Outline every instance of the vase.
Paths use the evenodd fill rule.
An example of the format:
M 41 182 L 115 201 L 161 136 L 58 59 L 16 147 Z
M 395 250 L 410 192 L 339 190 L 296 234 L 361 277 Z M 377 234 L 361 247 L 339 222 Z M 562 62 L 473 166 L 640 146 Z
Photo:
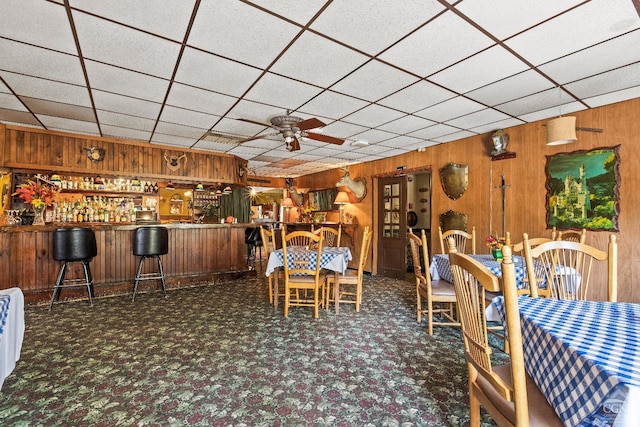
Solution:
M 503 257 L 501 249 L 497 248 L 493 248 L 495 249 L 492 249 L 492 255 L 496 261 L 501 261 Z
M 45 225 L 45 217 L 44 217 L 46 209 L 45 210 L 46 206 L 42 205 L 38 206 L 33 207 L 35 214 L 33 222 L 33 225 Z

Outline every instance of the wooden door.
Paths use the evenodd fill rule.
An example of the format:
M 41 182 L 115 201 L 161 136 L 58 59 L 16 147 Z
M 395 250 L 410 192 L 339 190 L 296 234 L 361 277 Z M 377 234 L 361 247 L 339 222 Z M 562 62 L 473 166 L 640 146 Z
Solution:
M 379 275 L 394 278 L 406 278 L 406 248 L 407 244 L 406 235 L 406 177 L 402 177 L 380 178 L 379 183 L 379 196 L 378 241 L 378 261 L 377 270 Z

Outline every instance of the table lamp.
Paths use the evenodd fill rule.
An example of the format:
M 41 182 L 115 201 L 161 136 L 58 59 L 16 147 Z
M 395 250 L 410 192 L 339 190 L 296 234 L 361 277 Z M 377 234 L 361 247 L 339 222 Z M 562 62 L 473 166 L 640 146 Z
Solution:
M 335 200 L 334 203 L 335 204 L 339 205 L 339 222 L 342 223 L 344 222 L 344 207 L 345 205 L 350 203 L 348 194 L 343 191 L 339 191 L 341 192 L 338 192 Z
M 294 207 L 294 204 L 291 198 L 289 197 L 285 197 L 287 198 L 284 198 L 281 205 L 285 209 L 286 215 L 286 220 L 282 222 L 289 222 L 289 212 L 291 207 Z

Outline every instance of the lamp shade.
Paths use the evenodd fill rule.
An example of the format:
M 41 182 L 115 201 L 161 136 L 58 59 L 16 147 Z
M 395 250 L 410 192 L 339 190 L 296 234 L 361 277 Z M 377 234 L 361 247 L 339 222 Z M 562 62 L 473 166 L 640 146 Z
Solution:
M 570 116 L 562 116 L 548 121 L 546 125 L 547 139 L 547 145 L 552 146 L 565 144 L 577 141 L 576 132 L 576 117 Z
M 289 197 L 285 197 L 287 198 L 283 199 L 282 204 L 283 207 L 288 207 L 286 208 L 294 207 L 294 204 L 291 198 Z
M 343 191 L 341 191 L 337 193 L 337 195 L 334 204 L 342 205 L 351 203 L 350 202 L 349 197 L 347 193 Z

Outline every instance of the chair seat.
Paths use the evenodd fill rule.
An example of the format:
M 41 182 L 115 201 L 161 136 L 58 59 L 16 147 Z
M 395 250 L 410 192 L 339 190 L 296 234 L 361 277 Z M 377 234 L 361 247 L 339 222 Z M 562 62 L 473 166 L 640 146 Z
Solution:
M 315 285 L 315 278 L 314 276 L 306 275 L 301 275 L 297 276 L 291 276 L 290 278 L 290 282 L 298 284 L 306 284 Z M 322 284 L 326 279 L 326 274 L 327 273 L 321 272 L 319 276 L 319 280 Z
M 451 302 L 455 302 L 455 290 L 452 284 L 445 281 L 441 281 L 437 280 L 431 282 L 432 296 L 436 297 L 435 300 L 443 300 L 439 297 L 444 297 L 451 301 Z M 420 283 L 419 289 L 425 296 L 428 294 L 427 283 Z
M 549 427 L 562 426 L 563 424 L 544 396 L 528 374 L 526 374 L 526 384 L 530 426 L 540 426 Z M 479 387 L 487 396 L 504 416 L 509 419 L 512 423 L 515 423 L 515 407 L 513 403 L 502 398 L 488 380 L 479 374 L 477 382 Z M 513 387 L 511 377 L 511 365 L 509 364 L 495 366 L 493 370 L 503 381 Z

